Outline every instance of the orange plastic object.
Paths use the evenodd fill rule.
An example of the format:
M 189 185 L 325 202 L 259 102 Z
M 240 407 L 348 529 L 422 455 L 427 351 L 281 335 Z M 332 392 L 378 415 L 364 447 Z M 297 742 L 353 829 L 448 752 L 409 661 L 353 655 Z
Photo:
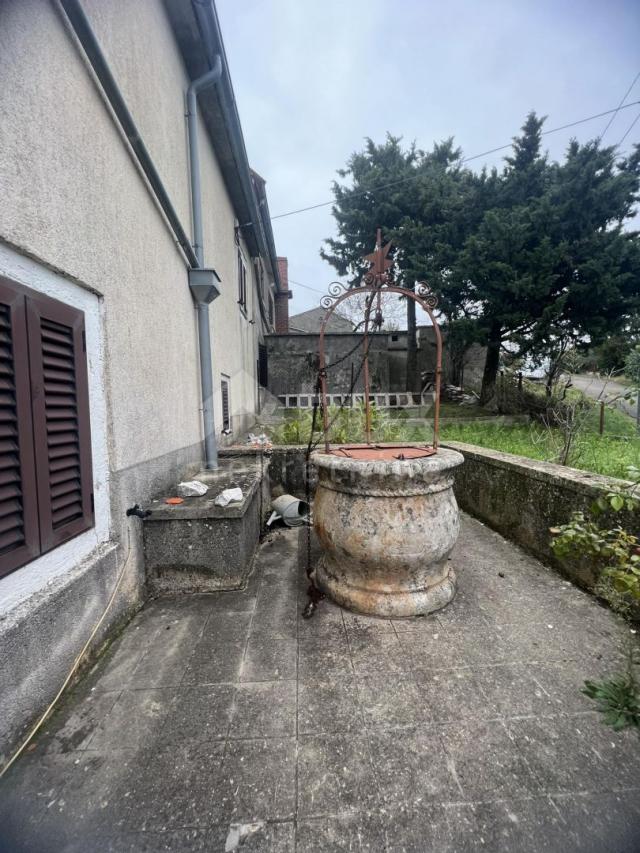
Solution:
M 178 505 L 183 503 L 184 499 L 180 497 L 172 497 L 167 499 L 166 498 L 165 503 L 171 505 Z

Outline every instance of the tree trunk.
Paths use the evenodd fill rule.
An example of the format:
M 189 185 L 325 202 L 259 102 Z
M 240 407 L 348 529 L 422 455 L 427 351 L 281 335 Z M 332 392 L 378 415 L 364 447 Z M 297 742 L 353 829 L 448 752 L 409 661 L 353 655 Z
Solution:
M 500 360 L 501 336 L 501 329 L 497 326 L 492 326 L 489 333 L 489 338 L 487 344 L 487 350 L 480 395 L 480 405 L 487 405 L 496 396 L 496 386 Z
M 406 391 L 419 393 L 421 390 L 421 378 L 418 369 L 416 329 L 416 303 L 411 297 L 407 297 L 407 351 L 406 374 Z

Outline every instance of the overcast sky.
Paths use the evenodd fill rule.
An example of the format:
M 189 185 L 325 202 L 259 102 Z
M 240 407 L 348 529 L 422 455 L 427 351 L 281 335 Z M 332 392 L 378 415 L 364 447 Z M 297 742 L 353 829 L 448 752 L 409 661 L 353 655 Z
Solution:
M 266 180 L 271 216 L 331 199 L 330 184 L 351 153 L 362 148 L 365 136 L 382 142 L 386 130 L 426 149 L 435 141 L 452 135 L 467 157 L 510 141 L 531 108 L 548 117 L 546 128 L 553 128 L 617 106 L 640 68 L 640 1 L 636 0 L 399 0 L 393 3 L 380 0 L 216 0 L 250 163 Z M 336 271 L 318 256 L 323 239 L 335 235 L 330 206 L 273 221 L 277 252 L 288 257 L 290 278 L 323 292 Z M 544 143 L 553 157 L 560 158 L 571 135 L 583 142 L 602 133 L 609 119 L 601 118 L 572 130 L 546 136 Z M 640 110 L 637 106 L 619 112 L 603 140 L 610 145 L 619 142 Z M 316 306 L 321 294 L 292 284 L 291 314 Z M 624 141 L 623 150 L 640 140 L 640 119 Z M 626 100 L 640 102 L 640 79 Z M 473 165 L 500 163 L 500 154 Z

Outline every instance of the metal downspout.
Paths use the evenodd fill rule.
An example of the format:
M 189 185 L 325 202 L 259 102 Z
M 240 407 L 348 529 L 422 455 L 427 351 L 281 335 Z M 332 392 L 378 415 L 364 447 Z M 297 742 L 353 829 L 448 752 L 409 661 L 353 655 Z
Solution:
M 197 97 L 200 91 L 218 82 L 222 73 L 222 59 L 217 55 L 213 68 L 203 75 L 190 83 L 187 92 L 187 114 L 193 232 L 194 237 L 193 245 L 199 269 L 204 267 L 203 229 L 201 180 L 198 137 Z M 212 350 L 209 317 L 209 307 L 207 303 L 198 302 L 196 306 L 197 310 L 201 386 L 203 408 L 204 443 L 205 449 L 205 468 L 215 470 L 218 466 L 218 458 L 214 419 L 213 392 Z

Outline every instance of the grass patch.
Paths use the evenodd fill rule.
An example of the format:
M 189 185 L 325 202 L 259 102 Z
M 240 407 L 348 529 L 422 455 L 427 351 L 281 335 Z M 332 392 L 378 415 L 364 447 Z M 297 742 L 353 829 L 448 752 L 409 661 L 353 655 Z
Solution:
M 585 430 L 575 438 L 569 462 L 569 467 L 625 479 L 629 465 L 640 467 L 640 439 L 636 434 L 634 420 L 618 410 L 607 408 L 605 412 L 605 435 L 599 436 L 599 407 L 594 405 L 588 416 Z M 537 423 L 510 425 L 504 425 L 479 421 L 466 423 L 446 423 L 441 426 L 440 437 L 442 442 L 458 441 L 542 461 L 556 462 L 561 442 L 558 430 L 549 430 Z M 423 425 L 407 424 L 404 418 L 372 406 L 372 438 L 374 442 L 400 442 L 431 443 L 433 436 L 430 420 Z M 334 444 L 364 442 L 364 407 L 359 405 L 351 409 L 329 408 L 329 419 L 331 423 L 330 439 Z M 307 410 L 290 410 L 280 425 L 266 428 L 275 444 L 307 444 L 311 428 L 311 412 Z M 490 413 L 480 407 L 467 407 L 452 403 L 443 403 L 440 416 L 449 418 L 487 417 Z M 321 441 L 321 418 L 318 416 L 314 441 Z
M 555 434 L 535 424 L 527 425 L 501 426 L 480 423 L 476 424 L 449 424 L 442 426 L 441 441 L 459 441 L 543 461 L 554 461 L 557 453 L 557 443 Z M 601 436 L 593 432 L 586 432 L 576 438 L 575 447 L 570 460 L 570 467 L 625 479 L 629 465 L 640 465 L 640 440 L 633 435 L 628 438 L 619 439 L 606 434 Z

